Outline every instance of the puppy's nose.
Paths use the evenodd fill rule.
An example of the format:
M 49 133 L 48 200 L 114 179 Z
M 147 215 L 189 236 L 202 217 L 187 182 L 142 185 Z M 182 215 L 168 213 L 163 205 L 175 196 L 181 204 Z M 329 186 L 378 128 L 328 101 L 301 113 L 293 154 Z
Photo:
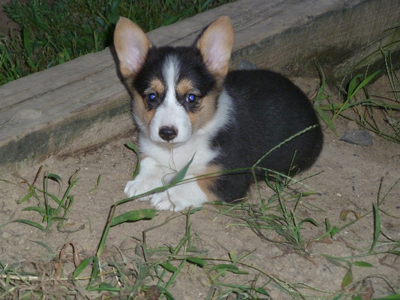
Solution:
M 159 136 L 163 139 L 167 141 L 169 141 L 176 137 L 177 135 L 177 130 L 173 127 L 168 126 L 164 126 L 159 129 Z

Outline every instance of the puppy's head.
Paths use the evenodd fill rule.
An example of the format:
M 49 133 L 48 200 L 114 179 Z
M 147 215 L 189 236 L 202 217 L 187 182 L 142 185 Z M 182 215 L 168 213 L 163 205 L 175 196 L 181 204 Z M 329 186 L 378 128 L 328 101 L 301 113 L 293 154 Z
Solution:
M 152 46 L 144 33 L 136 24 L 125 18 L 120 18 L 117 24 L 114 36 L 114 44 L 120 63 L 120 70 L 123 76 L 128 79 L 128 86 L 134 96 L 133 109 L 134 117 L 141 131 L 145 134 L 154 142 L 162 144 L 171 143 L 177 145 L 184 143 L 196 132 L 213 118 L 217 105 L 218 95 L 222 87 L 223 80 L 228 71 L 231 52 L 234 36 L 233 29 L 228 17 L 221 17 L 211 24 L 203 33 L 198 40 L 195 47 L 163 47 L 157 48 Z

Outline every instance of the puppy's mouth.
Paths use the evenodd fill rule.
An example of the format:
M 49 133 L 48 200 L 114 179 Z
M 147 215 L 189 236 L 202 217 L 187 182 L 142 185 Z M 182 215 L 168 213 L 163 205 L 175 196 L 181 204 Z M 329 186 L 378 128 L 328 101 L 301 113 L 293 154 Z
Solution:
M 156 141 L 157 145 L 161 147 L 166 149 L 171 150 L 178 148 L 185 144 L 185 142 L 179 142 L 167 141 Z

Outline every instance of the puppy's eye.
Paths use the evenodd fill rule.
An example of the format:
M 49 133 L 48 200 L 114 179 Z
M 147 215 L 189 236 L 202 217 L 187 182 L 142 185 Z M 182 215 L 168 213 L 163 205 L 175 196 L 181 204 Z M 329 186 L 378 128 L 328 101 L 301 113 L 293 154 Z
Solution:
M 156 93 L 150 93 L 146 95 L 146 100 L 151 103 L 153 103 L 157 101 L 157 97 Z
M 196 95 L 192 94 L 187 94 L 186 97 L 186 102 L 189 103 L 195 103 L 198 99 L 198 97 Z

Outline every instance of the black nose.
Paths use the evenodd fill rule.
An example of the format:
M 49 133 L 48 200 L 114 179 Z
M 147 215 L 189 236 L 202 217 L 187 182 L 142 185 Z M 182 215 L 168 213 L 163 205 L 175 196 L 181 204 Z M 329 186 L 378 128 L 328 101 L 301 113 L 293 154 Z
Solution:
M 167 141 L 169 141 L 176 137 L 177 135 L 177 131 L 174 127 L 164 126 L 160 128 L 159 132 L 159 136 L 163 139 Z

